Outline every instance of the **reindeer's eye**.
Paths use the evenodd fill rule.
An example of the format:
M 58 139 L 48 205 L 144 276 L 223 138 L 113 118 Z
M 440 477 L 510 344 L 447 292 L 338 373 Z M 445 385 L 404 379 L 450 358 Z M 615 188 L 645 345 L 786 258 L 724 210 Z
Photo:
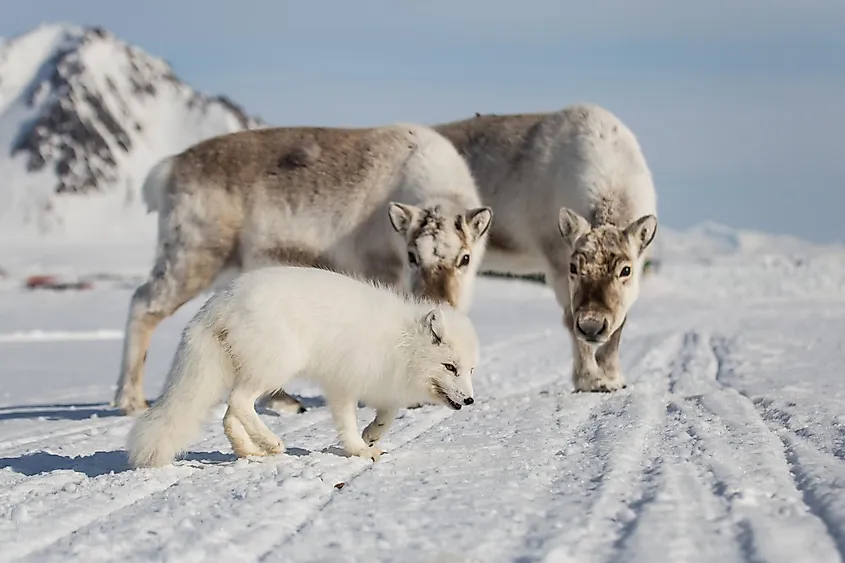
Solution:
M 631 275 L 631 268 L 628 266 L 624 266 L 620 272 L 620 277 L 627 277 Z
M 448 363 L 443 363 L 443 367 L 454 374 L 456 376 L 458 376 L 458 372 L 456 367 L 454 364 Z
M 416 265 L 417 261 L 416 257 L 413 252 L 409 252 L 407 258 L 408 256 L 408 263 L 412 265 Z
M 468 254 L 464 254 L 461 258 L 459 263 L 459 267 L 464 267 L 468 265 L 470 261 L 470 255 Z
M 575 263 L 571 263 L 569 268 L 570 274 L 575 275 L 577 275 L 578 272 L 577 267 Z

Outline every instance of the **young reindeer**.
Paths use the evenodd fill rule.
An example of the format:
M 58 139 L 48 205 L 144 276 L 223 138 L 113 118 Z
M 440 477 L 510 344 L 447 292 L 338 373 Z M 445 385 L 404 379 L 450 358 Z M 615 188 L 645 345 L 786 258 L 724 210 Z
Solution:
M 269 265 L 295 265 L 317 267 L 373 280 L 467 311 L 470 305 L 475 275 L 483 254 L 493 211 L 482 206 L 469 168 L 450 142 L 429 128 L 414 124 L 395 124 L 382 127 L 362 129 L 286 127 L 242 131 L 208 139 L 159 162 L 151 170 L 141 190 L 149 212 L 159 211 L 157 257 L 149 279 L 136 289 L 131 299 L 115 403 L 127 415 L 147 408 L 143 393 L 143 367 L 152 333 L 160 322 L 202 292 L 213 287 L 222 273 L 237 273 Z M 272 408 L 303 412 L 305 407 L 281 389 L 266 403 Z
M 646 252 L 657 230 L 656 196 L 651 174 L 635 135 L 613 114 L 594 104 L 577 104 L 552 113 L 482 116 L 434 126 L 437 131 L 449 138 L 467 160 L 481 192 L 483 201 L 496 212 L 496 222 L 491 228 L 482 270 L 514 274 L 544 273 L 563 311 L 564 324 L 573 338 L 573 382 L 576 391 L 612 391 L 626 386 L 619 364 L 619 343 L 627 315 L 637 297 Z

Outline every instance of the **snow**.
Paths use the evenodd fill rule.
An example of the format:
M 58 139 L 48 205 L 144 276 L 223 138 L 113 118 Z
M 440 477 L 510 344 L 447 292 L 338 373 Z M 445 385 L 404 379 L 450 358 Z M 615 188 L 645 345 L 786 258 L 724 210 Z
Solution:
M 286 455 L 236 461 L 223 434 L 218 408 L 181 462 L 161 469 L 127 470 L 123 447 L 131 422 L 106 404 L 113 395 L 127 304 L 135 279 L 101 280 L 88 292 L 25 291 L 19 288 L 24 273 L 53 266 L 69 273 L 108 272 L 111 259 L 125 275 L 144 276 L 151 250 L 119 253 L 119 245 L 94 252 L 41 249 L 9 267 L 0 305 L 0 561 L 200 561 L 634 561 L 841 561 L 845 548 L 845 402 L 841 365 L 845 326 L 845 251 L 798 243 L 778 251 L 779 238 L 710 226 L 686 232 L 664 232 L 660 270 L 646 279 L 622 341 L 622 362 L 630 388 L 611 394 L 573 394 L 569 374 L 571 351 L 551 290 L 533 283 L 485 278 L 480 283 L 471 315 L 482 339 L 482 365 L 475 370 L 476 404 L 457 412 L 434 406 L 404 412 L 384 440 L 389 453 L 376 463 L 341 456 L 335 431 L 318 389 L 299 383 L 291 388 L 310 408 L 305 414 L 260 415 L 287 445 Z M 190 302 L 156 330 L 147 363 L 146 395 L 156 397 L 184 325 L 205 297 Z M 360 409 L 361 428 L 373 411 Z
M 148 170 L 161 157 L 181 151 L 200 140 L 260 124 L 255 119 L 242 117 L 224 103 L 197 91 L 180 81 L 166 62 L 126 43 L 106 31 L 63 23 L 48 23 L 0 45 L 0 177 L 0 240 L 17 243 L 43 242 L 88 244 L 103 240 L 131 242 L 140 234 L 147 238 L 155 235 L 155 216 L 147 215 L 139 191 Z M 40 169 L 30 169 L 32 148 L 12 154 L 22 140 L 33 140 L 33 131 L 39 131 L 37 149 L 46 162 Z M 89 191 L 56 193 L 61 182 Z M 63 173 L 61 164 L 68 154 L 73 155 Z M 95 190 L 84 183 L 90 174 Z

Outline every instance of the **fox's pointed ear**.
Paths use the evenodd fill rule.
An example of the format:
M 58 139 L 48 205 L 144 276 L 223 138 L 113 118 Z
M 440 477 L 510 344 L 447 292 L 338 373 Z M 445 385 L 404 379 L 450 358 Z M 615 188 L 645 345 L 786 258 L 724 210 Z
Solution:
M 430 334 L 432 339 L 432 343 L 438 345 L 442 343 L 445 332 L 445 328 L 443 323 L 442 312 L 437 307 L 428 312 L 424 318 L 423 323 L 424 327 Z

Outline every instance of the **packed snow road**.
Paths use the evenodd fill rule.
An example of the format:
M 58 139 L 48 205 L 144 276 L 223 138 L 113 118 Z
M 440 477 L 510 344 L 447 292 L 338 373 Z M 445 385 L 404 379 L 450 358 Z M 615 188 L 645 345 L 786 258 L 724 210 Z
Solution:
M 131 421 L 106 406 L 113 392 L 128 291 L 102 289 L 80 294 L 24 294 L 12 289 L 0 292 L 0 528 L 0 561 L 482 561 L 785 561 L 841 562 L 845 547 L 845 410 L 842 362 L 845 337 L 845 276 L 828 278 L 825 285 L 803 293 L 795 279 L 777 286 L 768 276 L 786 276 L 770 264 L 746 266 L 688 266 L 648 279 L 623 336 L 622 361 L 630 387 L 612 394 L 573 394 L 569 374 L 570 350 L 551 291 L 533 284 L 485 279 L 480 284 L 472 314 L 483 343 L 482 364 L 475 372 L 476 404 L 457 412 L 436 406 L 404 412 L 383 441 L 388 453 L 377 463 L 340 456 L 335 431 L 317 389 L 303 385 L 291 387 L 310 407 L 306 414 L 261 415 L 288 447 L 286 455 L 256 460 L 234 460 L 218 419 L 209 423 L 182 460 L 169 468 L 128 470 L 122 447 Z M 200 303 L 192 302 L 157 330 L 148 362 L 147 395 L 152 398 L 159 389 L 183 325 Z M 361 428 L 373 411 L 360 409 Z

